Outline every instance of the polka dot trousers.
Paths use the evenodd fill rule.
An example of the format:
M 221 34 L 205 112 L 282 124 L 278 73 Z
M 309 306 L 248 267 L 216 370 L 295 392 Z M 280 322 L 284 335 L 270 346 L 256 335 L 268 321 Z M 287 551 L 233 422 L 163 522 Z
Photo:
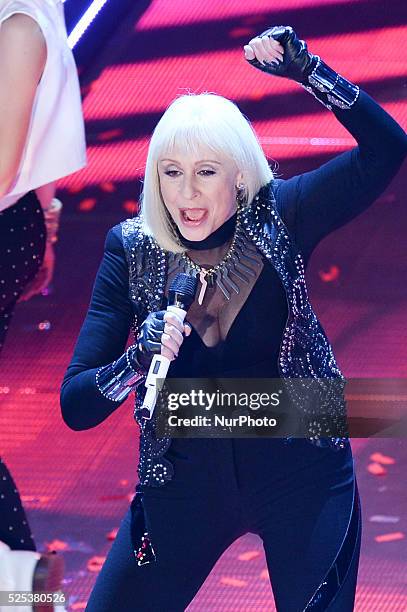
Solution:
M 46 232 L 43 213 L 39 202 L 34 192 L 30 192 L 23 197 L 14 205 L 0 212 L 0 353 L 10 326 L 11 319 L 18 299 L 28 282 L 34 278 L 40 267 L 45 251 Z M 30 550 L 35 550 L 35 545 L 17 488 L 11 475 L 5 464 L 0 457 L 0 540 L 6 543 L 11 549 Z
M 0 353 L 9 328 L 11 319 L 18 299 L 24 288 L 37 274 L 44 256 L 46 237 L 44 218 L 41 206 L 34 192 L 30 192 L 24 196 L 14 205 L 0 212 Z

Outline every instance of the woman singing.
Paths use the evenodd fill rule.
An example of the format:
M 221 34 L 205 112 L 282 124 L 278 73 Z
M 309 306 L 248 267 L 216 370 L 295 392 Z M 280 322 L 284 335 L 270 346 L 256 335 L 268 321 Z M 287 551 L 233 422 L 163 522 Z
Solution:
M 359 146 L 338 156 L 316 170 L 285 180 L 274 178 L 253 130 L 233 102 L 212 94 L 181 96 L 170 105 L 155 129 L 148 150 L 141 215 L 108 231 L 104 257 L 97 275 L 91 303 L 62 386 L 61 401 L 64 420 L 75 431 L 94 427 L 118 408 L 131 391 L 137 388 L 135 415 L 141 429 L 137 492 L 94 588 L 87 607 L 88 612 L 185 610 L 221 555 L 233 541 L 247 532 L 258 534 L 263 542 L 277 609 L 282 612 L 318 611 L 345 612 L 353 610 L 360 548 L 360 508 L 349 438 L 334 424 L 342 422 L 339 403 L 322 429 L 304 414 L 308 428 L 306 437 L 262 438 L 174 438 L 154 436 L 154 420 L 144 419 L 142 408 L 145 376 L 154 355 L 160 353 L 171 360 L 169 375 L 174 378 L 341 378 L 332 349 L 310 304 L 305 290 L 304 269 L 318 241 L 362 212 L 379 196 L 395 175 L 407 152 L 407 136 L 394 120 L 364 92 L 331 69 L 302 42 L 291 28 L 278 26 L 251 40 L 244 50 L 247 61 L 265 72 L 297 81 L 326 106 L 355 138 Z M 199 278 L 197 294 L 184 324 L 165 310 L 171 281 L 181 272 Z M 130 328 L 134 328 L 135 344 L 125 350 Z

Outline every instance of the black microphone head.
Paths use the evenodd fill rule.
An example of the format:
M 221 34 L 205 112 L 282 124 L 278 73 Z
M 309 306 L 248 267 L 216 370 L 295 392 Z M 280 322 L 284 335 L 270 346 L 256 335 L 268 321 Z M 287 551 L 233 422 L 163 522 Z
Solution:
M 179 273 L 173 280 L 169 289 L 169 294 L 168 305 L 175 305 L 180 307 L 185 310 L 191 305 L 194 300 L 196 291 L 197 290 L 198 280 L 196 276 L 192 276 L 185 273 Z

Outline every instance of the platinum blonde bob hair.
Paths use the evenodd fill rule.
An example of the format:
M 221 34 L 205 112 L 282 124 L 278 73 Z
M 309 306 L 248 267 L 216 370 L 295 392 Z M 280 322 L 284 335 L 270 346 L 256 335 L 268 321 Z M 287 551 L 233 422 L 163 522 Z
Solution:
M 210 93 L 183 95 L 173 101 L 163 115 L 155 128 L 149 144 L 141 202 L 142 220 L 144 233 L 153 237 L 162 249 L 176 253 L 187 250 L 180 243 L 176 231 L 176 227 L 166 207 L 161 194 L 157 160 L 170 154 L 175 149 L 180 149 L 189 154 L 195 154 L 202 145 L 208 147 L 216 153 L 225 155 L 234 161 L 243 176 L 245 206 L 250 205 L 259 189 L 273 179 L 273 174 L 255 133 L 251 125 L 234 103 L 224 97 Z

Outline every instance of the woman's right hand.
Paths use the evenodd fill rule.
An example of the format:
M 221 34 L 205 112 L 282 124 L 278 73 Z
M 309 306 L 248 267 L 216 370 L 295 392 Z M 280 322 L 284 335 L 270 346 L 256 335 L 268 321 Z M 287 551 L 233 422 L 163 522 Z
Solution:
M 166 357 L 172 361 L 178 356 L 179 349 L 185 337 L 189 336 L 192 330 L 191 326 L 188 322 L 183 323 L 177 318 L 175 314 L 164 310 L 150 313 L 141 326 L 139 335 L 137 341 L 137 361 L 143 367 L 148 370 L 155 354 L 160 354 Z
M 35 277 L 25 286 L 23 291 L 18 300 L 18 302 L 22 302 L 27 301 L 34 296 L 42 293 L 48 286 L 51 283 L 54 272 L 55 262 L 55 254 L 53 245 L 47 241 L 43 261 Z

